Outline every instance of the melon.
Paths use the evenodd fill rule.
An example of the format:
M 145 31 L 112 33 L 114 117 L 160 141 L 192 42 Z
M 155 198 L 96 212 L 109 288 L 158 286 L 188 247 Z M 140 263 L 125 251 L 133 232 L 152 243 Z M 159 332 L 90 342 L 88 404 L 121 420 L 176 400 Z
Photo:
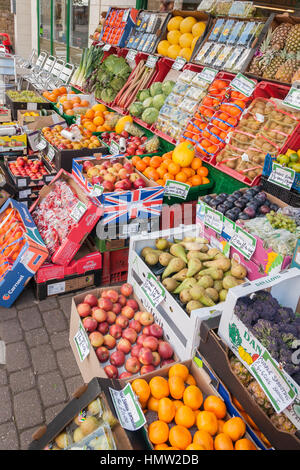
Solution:
M 173 152 L 172 157 L 173 162 L 177 163 L 178 164 L 182 167 L 189 167 L 193 159 L 194 159 L 195 153 L 194 147 L 192 146 L 190 142 L 185 140 L 176 146 Z

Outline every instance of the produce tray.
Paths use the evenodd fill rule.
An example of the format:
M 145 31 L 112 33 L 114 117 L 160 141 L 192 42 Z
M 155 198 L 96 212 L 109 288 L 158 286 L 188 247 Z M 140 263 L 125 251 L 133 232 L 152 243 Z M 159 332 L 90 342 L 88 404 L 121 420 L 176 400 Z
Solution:
M 100 286 L 104 286 L 109 285 L 118 284 L 126 282 L 127 278 L 128 270 L 128 263 L 129 247 L 124 248 L 113 251 L 108 251 L 103 253 L 102 264 L 102 272 Z
M 265 158 L 265 159 L 262 176 L 264 176 L 266 180 L 271 174 L 273 165 L 273 162 L 276 162 L 276 158 L 272 157 L 270 156 L 272 155 L 267 154 Z M 292 185 L 292 189 L 293 189 L 298 193 L 300 198 L 300 174 L 295 172 L 295 177 L 294 181 Z
M 38 95 L 45 101 L 36 103 L 25 102 L 21 102 L 13 101 L 7 93 L 5 95 L 5 103 L 10 110 L 11 110 L 12 118 L 13 120 L 17 120 L 17 115 L 18 110 L 22 109 L 23 110 L 30 110 L 32 111 L 36 109 L 52 109 L 52 103 L 48 101 L 47 101 L 40 95 L 36 92 L 35 91 L 36 95 Z
M 99 42 L 104 42 L 110 44 L 111 44 L 110 40 L 104 40 L 102 39 L 105 32 L 106 27 L 109 26 L 108 21 L 109 15 L 111 14 L 112 10 L 116 10 L 120 11 L 121 10 L 128 11 L 128 15 L 125 21 L 124 21 L 126 24 L 124 28 L 123 33 L 117 44 L 112 44 L 112 45 L 121 47 L 125 47 L 127 39 L 132 30 L 132 29 L 136 23 L 138 12 L 138 10 L 134 8 L 109 7 L 102 30 L 99 37 Z
M 269 181 L 268 180 L 265 176 L 261 176 L 261 183 L 263 190 L 274 196 L 289 205 L 293 207 L 300 208 L 300 196 L 299 192 L 295 192 L 292 190 L 288 190 L 273 183 Z
M 10 171 L 9 164 L 14 162 L 16 160 L 15 157 L 5 155 L 4 159 L 4 163 L 6 170 L 14 184 L 17 189 L 25 189 L 31 186 L 42 186 L 45 184 L 49 184 L 52 180 L 56 174 L 56 172 L 53 172 L 51 168 L 46 160 L 40 156 L 32 155 L 27 155 L 28 160 L 41 160 L 43 163 L 45 168 L 48 172 L 48 174 L 43 176 L 40 180 L 33 180 L 28 176 L 23 176 L 15 175 Z

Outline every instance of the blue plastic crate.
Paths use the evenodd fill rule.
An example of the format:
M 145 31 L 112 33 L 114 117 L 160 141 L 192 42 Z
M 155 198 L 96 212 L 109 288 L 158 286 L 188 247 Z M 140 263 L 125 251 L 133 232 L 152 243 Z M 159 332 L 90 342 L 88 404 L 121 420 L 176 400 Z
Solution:
M 267 178 L 269 177 L 272 171 L 273 163 L 274 160 L 276 163 L 276 158 L 271 156 L 270 154 L 267 154 L 265 158 L 264 165 L 262 173 L 263 176 Z M 295 179 L 293 183 L 292 188 L 293 189 L 299 193 L 300 193 L 300 175 L 299 173 L 295 173 Z

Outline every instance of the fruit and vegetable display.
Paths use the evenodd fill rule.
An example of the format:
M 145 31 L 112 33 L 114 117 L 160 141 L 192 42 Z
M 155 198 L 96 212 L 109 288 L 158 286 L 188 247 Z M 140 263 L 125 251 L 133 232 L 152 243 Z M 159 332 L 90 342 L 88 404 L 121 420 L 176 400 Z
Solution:
M 156 49 L 156 46 L 162 31 L 169 15 L 163 12 L 159 12 L 141 11 L 139 14 L 135 25 L 127 40 L 126 47 L 139 51 L 149 53 L 154 53 Z
M 133 296 L 133 289 L 131 284 L 125 283 L 119 289 L 109 288 L 102 291 L 99 297 L 92 294 L 87 294 L 83 302 L 77 305 L 77 311 L 82 319 L 83 326 L 89 335 L 89 340 L 102 367 L 109 378 L 117 378 L 122 379 L 137 374 L 142 375 L 175 361 L 173 347 L 163 338 L 163 329 L 155 322 L 152 314 L 143 310 Z
M 131 115 L 136 117 L 140 117 L 145 123 L 150 125 L 156 122 L 159 114 L 159 110 L 161 109 L 165 102 L 167 97 L 171 92 L 173 88 L 175 83 L 173 81 L 167 80 L 163 83 L 157 82 L 152 83 L 149 89 L 144 89 L 139 91 L 137 95 L 137 101 L 133 102 L 129 107 L 128 110 Z
M 127 81 L 128 78 L 131 74 L 131 69 L 127 62 L 123 57 L 119 57 L 115 54 L 111 54 L 102 62 L 98 69 L 94 92 L 95 92 L 95 97 L 100 99 L 106 103 L 110 103 L 115 100 L 116 97 Z
M 272 26 L 269 30 L 262 44 L 256 49 L 255 54 L 248 68 L 249 73 L 267 80 L 276 80 L 285 83 L 292 83 L 299 80 L 300 74 L 299 58 L 300 44 L 300 24 L 292 22 L 282 22 L 272 30 Z
M 46 99 L 54 103 L 56 103 L 60 97 L 61 97 L 68 94 L 68 91 L 66 87 L 65 86 L 61 86 L 63 87 L 55 88 L 52 90 L 51 91 L 45 90 L 42 94 Z M 72 93 L 72 91 L 69 91 L 69 93 Z
M 85 89 L 86 91 L 91 92 L 93 91 L 93 87 L 96 81 L 97 77 L 98 69 L 100 65 L 103 58 L 103 49 L 100 47 L 92 45 L 90 48 L 85 48 L 82 53 L 81 60 L 79 66 L 76 70 L 72 78 L 72 82 L 73 84 Z
M 173 17 L 168 21 L 167 28 L 167 37 L 158 43 L 157 48 L 157 54 L 174 59 L 181 57 L 187 60 L 185 61 L 190 61 L 194 48 L 198 40 L 203 36 L 206 29 L 206 21 L 199 21 L 194 17 L 190 16 L 184 17 L 178 15 Z
M 16 91 L 11 91 L 11 90 L 6 92 L 6 93 L 13 102 L 17 102 L 38 103 L 46 103 L 42 96 L 38 95 L 36 92 L 28 90 Z
M 64 430 L 48 443 L 44 450 L 116 450 L 117 446 L 112 431 L 118 423 L 107 403 L 107 400 L 104 395 L 100 394 L 75 416 L 73 420 L 66 426 Z
M 101 33 L 99 39 L 102 42 L 113 45 L 120 45 L 124 46 L 127 38 L 136 22 L 137 10 L 130 8 L 121 9 L 110 7 L 103 24 Z
M 92 131 L 86 129 L 82 126 L 72 125 L 69 127 L 64 128 L 59 125 L 57 125 L 52 128 L 48 127 L 42 129 L 42 135 L 49 143 L 55 147 L 60 150 L 79 150 L 83 148 L 95 149 L 101 147 L 101 144 L 97 136 L 93 135 Z M 73 135 L 74 131 L 78 137 L 77 141 L 73 141 L 68 138 L 68 135 Z
M 292 168 L 296 173 L 300 173 L 300 152 L 299 148 L 296 152 L 296 150 L 289 149 L 284 153 L 279 154 L 276 158 L 276 160 L 279 164 L 283 166 L 287 166 L 288 168 Z
M 256 450 L 256 446 L 246 433 L 246 424 L 240 416 L 230 416 L 225 403 L 220 396 L 203 392 L 187 366 L 181 363 L 177 363 L 170 367 L 168 371 L 159 375 L 154 375 L 148 380 L 137 378 L 130 383 L 144 411 L 147 422 L 147 432 L 148 438 L 154 450 Z
M 120 152 L 126 157 L 135 155 L 135 156 L 154 153 L 154 152 L 158 151 L 160 144 L 159 138 L 157 136 L 149 137 L 142 135 L 137 131 L 141 130 L 136 126 L 128 122 L 127 122 L 123 129 L 128 129 L 124 130 L 120 133 L 113 132 L 102 132 L 100 139 L 103 143 L 109 147 L 111 147 L 112 143 L 117 143 L 120 147 Z M 131 131 L 132 135 L 127 130 Z M 135 135 L 137 133 L 140 135 Z
M 141 255 L 147 265 L 156 273 L 160 273 L 163 286 L 183 305 L 186 312 L 189 316 L 192 311 L 206 307 L 211 307 L 225 301 L 229 289 L 245 282 L 247 274 L 247 269 L 232 259 L 227 258 L 218 248 L 211 248 L 208 244 L 208 240 L 202 237 L 186 237 L 182 240 L 174 240 L 171 242 L 165 239 L 156 239 L 155 244 L 156 248 L 148 247 L 143 248 Z

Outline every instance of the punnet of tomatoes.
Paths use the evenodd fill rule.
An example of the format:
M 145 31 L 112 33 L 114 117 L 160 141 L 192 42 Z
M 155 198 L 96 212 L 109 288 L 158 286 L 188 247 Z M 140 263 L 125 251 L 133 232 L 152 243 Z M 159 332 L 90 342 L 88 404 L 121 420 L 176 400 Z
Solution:
M 147 432 L 148 438 L 155 450 L 257 450 L 253 442 L 246 434 L 246 425 L 244 420 L 238 416 L 231 417 L 222 398 L 213 393 L 214 391 L 200 375 L 183 363 L 176 363 L 159 375 L 154 373 L 148 374 L 142 378 L 134 379 L 131 383 L 132 388 L 144 412 L 147 422 Z

